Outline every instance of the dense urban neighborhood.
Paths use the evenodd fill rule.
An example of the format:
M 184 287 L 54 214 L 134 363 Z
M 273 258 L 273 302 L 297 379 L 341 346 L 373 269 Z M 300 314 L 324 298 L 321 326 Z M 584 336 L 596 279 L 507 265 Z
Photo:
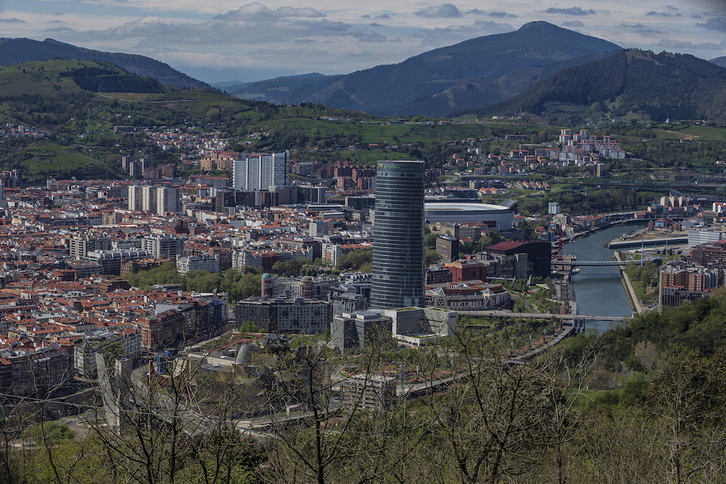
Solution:
M 726 374 L 726 121 L 723 117 L 726 67 L 690 56 L 626 49 L 542 22 L 532 22 L 516 33 L 456 46 L 381 69 L 392 77 L 364 83 L 368 71 L 338 77 L 314 75 L 247 83 L 230 95 L 157 63 L 83 49 L 70 58 L 59 54 L 77 48 L 52 41 L 43 45 L 60 56 L 40 59 L 35 41 L 16 41 L 28 60 L 0 67 L 0 483 L 371 483 L 718 482 L 726 481 L 724 398 Z M 447 58 L 463 72 L 486 65 L 500 73 L 446 81 Z M 484 43 L 504 40 L 520 47 L 495 56 Z M 431 83 L 448 87 L 432 96 Z

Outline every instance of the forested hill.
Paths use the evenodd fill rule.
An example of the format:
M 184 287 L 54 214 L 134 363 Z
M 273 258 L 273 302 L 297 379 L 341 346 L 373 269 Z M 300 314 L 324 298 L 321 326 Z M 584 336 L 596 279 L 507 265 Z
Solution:
M 508 115 L 525 112 L 545 116 L 552 116 L 564 111 L 573 111 L 573 107 L 588 108 L 615 116 L 620 116 L 631 112 L 649 117 L 656 122 L 668 119 L 704 119 L 720 122 L 726 120 L 726 69 L 715 64 L 689 55 L 665 53 L 656 54 L 650 51 L 628 50 L 618 52 L 596 61 L 566 69 L 535 84 L 525 92 L 510 99 L 476 112 L 480 115 Z
M 98 61 L 114 64 L 130 72 L 141 76 L 150 77 L 164 84 L 178 88 L 210 88 L 210 86 L 176 70 L 164 63 L 145 56 L 120 53 L 111 53 L 82 48 L 50 39 L 39 41 L 28 39 L 22 39 L 2 38 L 0 42 L 0 65 L 9 65 L 46 60 L 54 58 Z

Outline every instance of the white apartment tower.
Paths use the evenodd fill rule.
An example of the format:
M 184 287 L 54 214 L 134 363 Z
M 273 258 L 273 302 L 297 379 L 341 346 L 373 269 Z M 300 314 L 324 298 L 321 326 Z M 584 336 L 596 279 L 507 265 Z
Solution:
M 132 185 L 128 187 L 128 209 L 135 211 L 142 211 L 142 185 Z
M 128 210 L 145 211 L 162 215 L 169 213 L 176 213 L 180 211 L 180 192 L 178 187 L 165 186 L 137 185 L 129 186 L 128 193 Z
M 180 211 L 179 200 L 180 202 L 180 192 L 178 187 L 158 187 L 156 194 L 156 213 L 163 215 L 166 213 L 176 213 Z
M 142 187 L 142 204 L 142 210 L 148 212 L 156 212 L 156 205 L 157 207 L 156 198 L 156 191 L 157 187 L 146 185 Z
M 261 154 L 242 154 L 241 158 L 233 161 L 233 188 L 236 190 L 267 190 L 271 187 L 287 186 L 288 182 L 288 152 L 283 153 Z

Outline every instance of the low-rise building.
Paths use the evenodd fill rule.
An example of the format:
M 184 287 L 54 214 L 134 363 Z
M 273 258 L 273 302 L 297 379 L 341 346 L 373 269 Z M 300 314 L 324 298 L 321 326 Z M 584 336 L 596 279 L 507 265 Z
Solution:
M 239 302 L 235 307 L 235 318 L 237 325 L 249 321 L 255 323 L 258 327 L 267 332 L 318 334 L 325 333 L 328 329 L 332 316 L 332 306 L 328 301 L 305 300 L 301 298 L 293 299 L 278 298 L 272 299 L 252 297 Z

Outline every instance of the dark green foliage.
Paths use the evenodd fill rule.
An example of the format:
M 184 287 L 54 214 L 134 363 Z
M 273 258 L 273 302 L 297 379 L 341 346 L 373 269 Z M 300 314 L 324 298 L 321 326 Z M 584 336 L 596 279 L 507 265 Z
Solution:
M 358 249 L 349 252 L 341 257 L 338 262 L 338 266 L 340 269 L 351 270 L 358 270 L 364 265 L 372 262 L 373 252 L 372 250 Z
M 210 293 L 215 290 L 228 293 L 229 300 L 233 302 L 250 297 L 260 295 L 261 268 L 248 267 L 243 270 L 230 269 L 219 273 L 209 273 L 205 271 L 191 271 L 185 276 L 179 275 L 173 262 L 169 262 L 149 271 L 142 271 L 125 276 L 131 285 L 143 289 L 147 289 L 156 284 L 180 284 L 184 290 Z
M 168 65 L 148 57 L 138 55 L 119 53 L 110 53 L 86 49 L 48 39 L 42 42 L 28 39 L 0 39 L 0 65 L 8 65 L 55 59 L 68 59 L 105 62 L 113 64 L 141 76 L 152 77 L 162 83 L 178 88 L 210 88 L 206 84 L 190 77 L 172 68 Z
M 526 197 L 518 200 L 518 213 L 527 215 L 536 213 L 543 214 L 547 212 L 548 202 L 557 201 L 560 205 L 563 213 L 578 214 L 602 213 L 643 209 L 652 203 L 653 199 L 665 194 L 648 191 L 638 191 L 624 188 L 618 189 L 592 189 L 582 188 L 576 191 L 560 192 L 549 194 L 540 198 Z
M 536 84 L 523 93 L 508 100 L 483 110 L 478 114 L 512 114 L 515 110 L 545 115 L 554 113 L 559 109 L 566 110 L 567 106 L 579 106 L 583 109 L 589 105 L 596 104 L 601 113 L 618 117 L 630 113 L 636 113 L 657 121 L 672 119 L 706 119 L 720 121 L 726 120 L 723 102 L 726 85 L 726 69 L 692 56 L 666 53 L 656 54 L 647 51 L 629 50 L 617 52 L 599 60 L 564 70 Z

